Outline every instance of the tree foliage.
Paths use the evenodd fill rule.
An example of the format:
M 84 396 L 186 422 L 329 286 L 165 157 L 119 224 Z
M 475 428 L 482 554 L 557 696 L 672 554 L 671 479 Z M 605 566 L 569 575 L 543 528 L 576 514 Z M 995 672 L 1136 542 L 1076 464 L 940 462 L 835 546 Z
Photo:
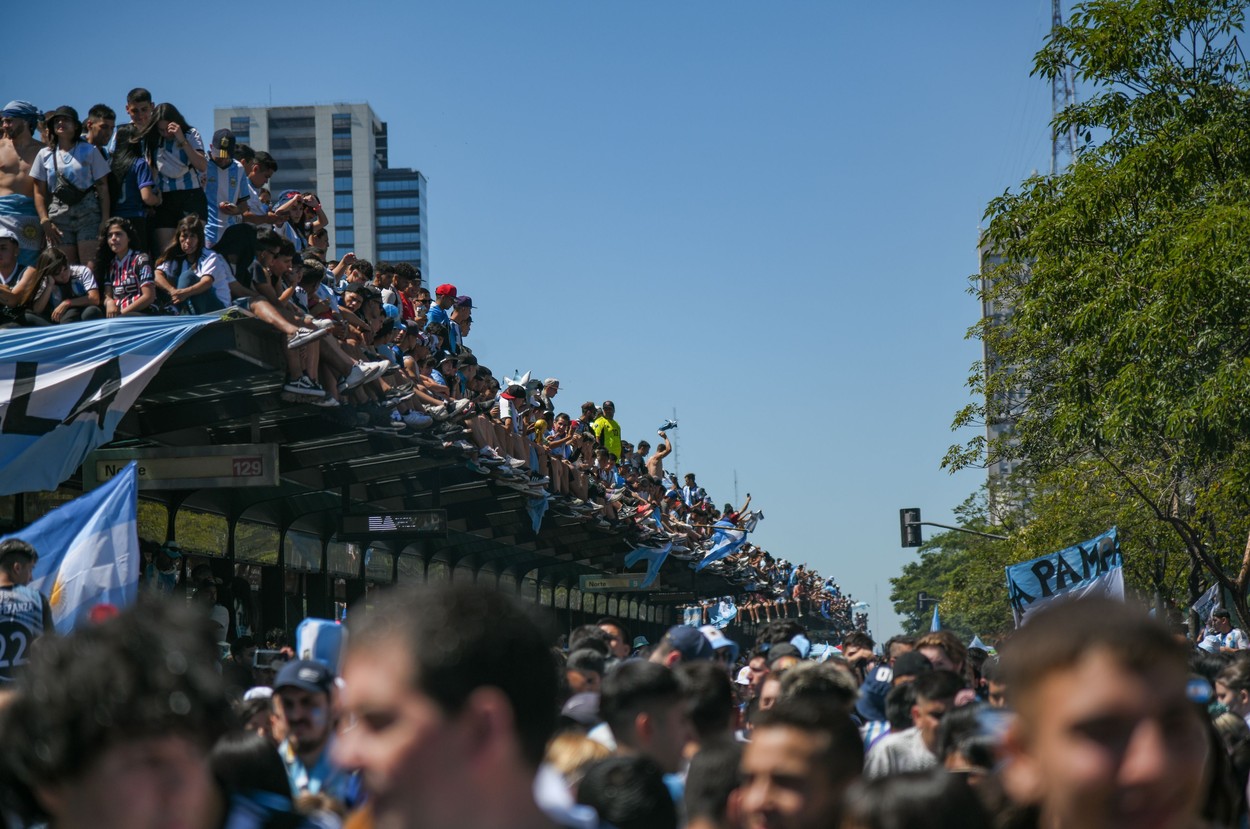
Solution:
M 1250 469 L 1250 136 L 1250 69 L 1239 44 L 1246 3 L 1229 0 L 1097 0 L 1076 7 L 1067 25 L 1054 31 L 1036 57 L 1035 72 L 1049 79 L 1070 66 L 1087 97 L 1055 119 L 1058 130 L 1073 126 L 1085 139 L 1069 169 L 1052 176 L 1034 176 L 989 203 L 987 241 L 1005 260 L 977 289 L 989 307 L 1010 309 L 1010 319 L 988 317 L 972 329 L 993 357 L 970 384 L 985 400 L 958 413 L 955 425 L 1011 420 L 1012 438 L 952 447 L 944 464 L 953 468 L 1004 458 L 1020 458 L 1067 498 L 1079 494 L 1079 478 L 1093 474 L 1105 491 L 1111 478 L 1158 528 L 1135 530 L 1160 549 L 1176 546 L 1235 593 L 1244 616 L 1250 576 L 1246 469 Z

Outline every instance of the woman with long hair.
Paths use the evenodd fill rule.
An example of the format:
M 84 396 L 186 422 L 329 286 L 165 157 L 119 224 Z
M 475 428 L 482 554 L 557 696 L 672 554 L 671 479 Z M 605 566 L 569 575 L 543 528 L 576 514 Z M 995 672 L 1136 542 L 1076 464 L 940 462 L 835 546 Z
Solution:
M 46 238 L 50 244 L 59 246 L 73 265 L 91 262 L 96 252 L 98 231 L 103 211 L 109 204 L 109 166 L 97 148 L 83 139 L 81 122 L 74 107 L 63 106 L 48 114 L 44 128 L 44 135 L 48 145 L 40 150 L 31 166 L 30 175 L 34 182 L 34 201 Z
M 177 224 L 175 237 L 162 252 L 156 263 L 155 279 L 158 286 L 169 294 L 171 303 L 182 313 L 201 314 L 224 308 L 232 303 L 229 284 L 234 278 L 226 259 L 205 247 L 205 223 L 196 215 L 187 215 Z
M 100 305 L 100 291 L 97 280 L 91 268 L 85 265 L 70 264 L 64 252 L 58 247 L 48 247 L 43 250 L 32 269 L 38 285 L 48 285 L 38 296 L 33 307 L 34 311 L 55 323 L 65 323 L 103 318 L 104 313 Z
M 110 160 L 115 193 L 109 216 L 123 217 L 131 223 L 139 243 L 138 247 L 145 252 L 151 252 L 151 232 L 149 216 L 162 201 L 154 173 L 139 145 L 133 141 L 134 126 L 124 125 L 117 130 L 116 148 Z
M 156 297 L 154 276 L 149 256 L 138 248 L 133 227 L 124 218 L 114 217 L 107 221 L 101 231 L 99 250 L 96 258 L 95 273 L 101 275 L 104 285 L 104 307 L 106 316 L 112 318 L 125 315 L 150 314 Z
M 198 131 L 188 123 L 172 103 L 161 103 L 154 109 L 152 117 L 132 140 L 139 144 L 148 163 L 155 173 L 161 201 L 153 221 L 155 249 L 165 249 L 174 237 L 175 229 L 184 216 L 195 215 L 207 221 L 207 203 L 202 176 L 207 167 L 203 141 Z

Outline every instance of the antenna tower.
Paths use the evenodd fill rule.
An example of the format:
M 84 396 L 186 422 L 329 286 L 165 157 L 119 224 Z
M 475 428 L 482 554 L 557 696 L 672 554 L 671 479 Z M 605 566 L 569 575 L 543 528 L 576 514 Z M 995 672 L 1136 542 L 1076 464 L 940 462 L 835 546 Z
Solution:
M 1076 104 L 1073 67 L 1066 65 L 1052 79 L 1052 111 L 1051 134 L 1052 141 L 1051 176 L 1061 171 L 1061 158 L 1064 166 L 1072 161 L 1078 142 L 1077 131 L 1074 125 L 1070 125 L 1066 131 L 1059 131 L 1055 120 L 1062 109 Z M 1061 0 L 1052 0 L 1052 37 L 1063 25 L 1064 21 L 1061 6 Z

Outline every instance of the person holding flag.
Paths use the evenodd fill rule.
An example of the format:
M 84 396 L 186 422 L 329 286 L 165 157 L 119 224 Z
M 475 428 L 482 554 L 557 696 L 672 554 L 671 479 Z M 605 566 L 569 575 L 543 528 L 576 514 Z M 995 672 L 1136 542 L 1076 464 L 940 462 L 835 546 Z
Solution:
M 33 545 L 19 539 L 8 539 L 0 542 L 0 688 L 14 681 L 20 669 L 28 663 L 33 642 L 44 634 L 55 630 L 50 603 L 46 597 L 30 584 L 38 555 Z

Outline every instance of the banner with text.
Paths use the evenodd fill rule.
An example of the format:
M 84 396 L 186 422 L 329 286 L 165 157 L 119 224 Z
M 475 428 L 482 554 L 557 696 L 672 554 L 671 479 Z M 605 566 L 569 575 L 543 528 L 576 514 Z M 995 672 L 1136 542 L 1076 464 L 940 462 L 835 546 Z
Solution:
M 36 490 L 54 490 L 76 470 L 90 452 L 109 441 L 121 419 L 175 348 L 202 326 L 218 321 L 217 315 L 102 320 L 0 333 L 0 496 Z
M 1117 528 L 1113 528 L 1094 538 L 1063 550 L 1006 568 L 1007 586 L 1016 626 L 1023 625 L 1032 614 L 1054 602 L 1099 595 L 1124 600 L 1123 563 L 1118 541 Z

